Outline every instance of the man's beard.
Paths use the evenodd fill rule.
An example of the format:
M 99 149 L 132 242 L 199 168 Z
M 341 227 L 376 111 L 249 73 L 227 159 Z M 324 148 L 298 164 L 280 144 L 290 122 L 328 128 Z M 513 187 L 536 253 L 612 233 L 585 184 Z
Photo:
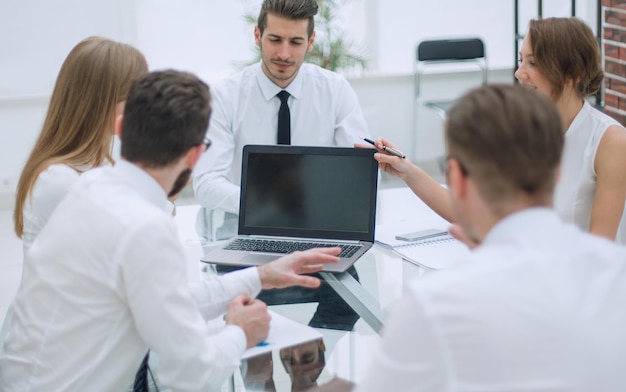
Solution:
M 172 197 L 176 195 L 182 191 L 184 187 L 188 184 L 192 171 L 191 169 L 187 168 L 180 173 L 175 182 L 171 190 L 168 195 L 168 197 Z

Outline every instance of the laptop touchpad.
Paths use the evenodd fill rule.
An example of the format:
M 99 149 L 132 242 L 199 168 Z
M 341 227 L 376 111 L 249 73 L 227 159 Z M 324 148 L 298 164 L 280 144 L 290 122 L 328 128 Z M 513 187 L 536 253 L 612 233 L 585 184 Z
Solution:
M 243 262 L 248 263 L 251 265 L 263 265 L 270 262 L 275 260 L 282 255 L 272 254 L 255 253 L 251 253 L 240 260 Z

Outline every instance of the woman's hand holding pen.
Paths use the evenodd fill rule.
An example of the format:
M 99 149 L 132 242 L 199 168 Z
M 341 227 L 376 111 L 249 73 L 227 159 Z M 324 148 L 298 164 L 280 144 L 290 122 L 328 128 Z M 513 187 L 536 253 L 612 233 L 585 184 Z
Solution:
M 391 148 L 395 151 L 399 151 L 397 147 L 387 139 L 381 137 L 374 140 L 374 145 L 379 152 L 374 154 L 374 158 L 379 162 L 379 169 L 392 175 L 405 180 L 407 176 L 409 176 L 411 171 L 416 167 L 410 160 L 386 152 L 385 149 Z M 372 148 L 368 145 L 364 144 L 355 143 L 354 147 L 361 148 Z
M 402 179 L 413 192 L 427 205 L 445 219 L 449 221 L 455 219 L 450 201 L 449 191 L 427 173 L 408 159 L 402 158 L 399 150 L 388 140 L 384 138 L 379 138 L 374 141 L 363 139 L 377 148 L 378 152 L 374 154 L 374 158 L 378 163 L 379 169 L 391 175 Z M 367 147 L 369 146 L 355 143 L 355 147 Z M 458 233 L 460 236 L 465 233 Z

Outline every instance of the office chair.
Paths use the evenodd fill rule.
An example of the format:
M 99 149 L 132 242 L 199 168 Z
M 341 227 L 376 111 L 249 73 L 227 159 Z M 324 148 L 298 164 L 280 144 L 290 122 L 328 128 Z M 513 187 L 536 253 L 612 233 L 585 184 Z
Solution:
M 452 39 L 422 40 L 416 47 L 414 67 L 414 118 L 415 122 L 413 147 L 416 148 L 417 119 L 417 111 L 421 106 L 431 110 L 444 120 L 448 110 L 454 105 L 456 98 L 441 100 L 426 100 L 421 97 L 422 77 L 426 74 L 442 74 L 451 72 L 451 68 L 471 71 L 472 75 L 476 74 L 476 86 L 480 85 L 477 78 L 480 74 L 482 84 L 487 84 L 487 66 L 485 46 L 483 41 L 479 38 L 460 38 Z M 417 158 L 416 153 L 413 157 Z

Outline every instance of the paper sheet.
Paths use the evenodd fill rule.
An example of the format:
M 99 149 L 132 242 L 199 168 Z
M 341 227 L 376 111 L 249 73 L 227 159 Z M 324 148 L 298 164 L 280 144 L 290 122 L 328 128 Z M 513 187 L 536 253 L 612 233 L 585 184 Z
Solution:
M 270 310 L 269 312 L 271 316 L 269 335 L 262 346 L 257 346 L 247 349 L 243 354 L 242 359 L 246 359 L 258 355 L 287 347 L 293 346 L 302 343 L 322 338 L 322 334 L 315 329 L 306 325 L 298 323 Z

